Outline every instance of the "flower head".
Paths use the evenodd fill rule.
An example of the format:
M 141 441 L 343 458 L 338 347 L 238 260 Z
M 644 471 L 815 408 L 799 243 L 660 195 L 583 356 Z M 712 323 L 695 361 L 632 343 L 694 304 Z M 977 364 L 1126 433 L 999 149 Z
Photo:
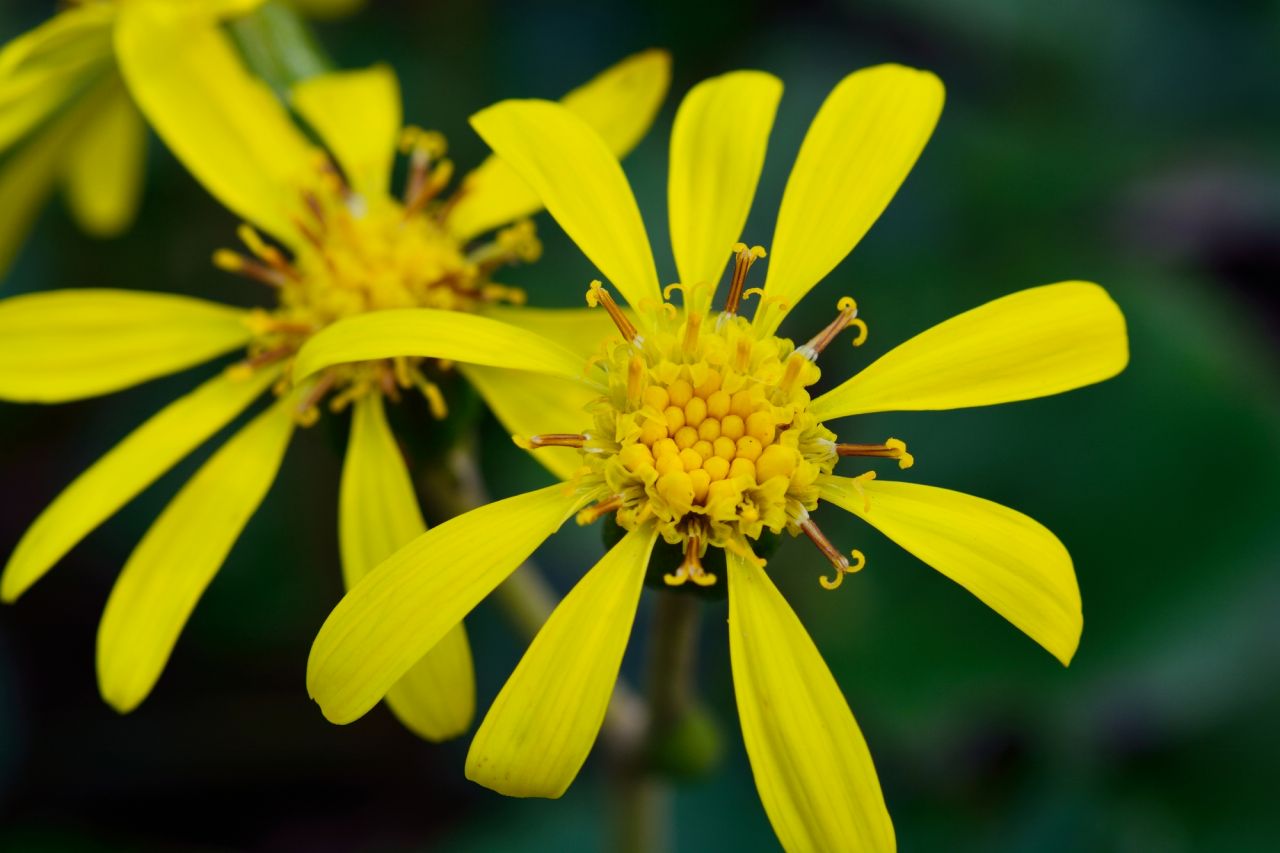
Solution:
M 884 65 L 853 73 L 833 90 L 810 127 L 785 190 L 763 288 L 748 287 L 751 269 L 766 253 L 738 243 L 759 175 L 781 85 L 766 73 L 738 72 L 703 82 L 683 100 L 672 132 L 669 192 L 671 235 L 680 284 L 661 291 L 644 226 L 620 166 L 593 131 L 556 104 L 506 101 L 472 118 L 482 137 L 536 189 L 552 215 L 631 305 L 626 311 L 596 282 L 587 297 L 614 320 L 617 329 L 584 364 L 553 342 L 514 328 L 427 310 L 370 315 L 336 324 L 304 346 L 296 365 L 299 376 L 325 369 L 351 355 L 443 354 L 438 332 L 453 330 L 447 357 L 515 370 L 514 388 L 536 373 L 574 379 L 597 392 L 586 412 L 525 398 L 545 428 L 516 438 L 537 453 L 577 450 L 580 464 L 565 483 L 490 504 L 425 533 L 374 570 L 341 601 L 315 639 L 307 685 L 329 719 L 345 723 L 367 711 L 413 659 L 431 646 L 570 516 L 586 523 L 610 513 L 627 533 L 562 600 L 496 699 L 473 741 L 466 766 L 469 778 L 508 795 L 560 796 L 580 769 L 601 724 L 657 538 L 684 544 L 684 561 L 665 572 L 666 585 L 728 583 L 731 664 L 744 738 L 764 806 L 784 847 L 793 850 L 889 850 L 895 839 L 869 754 L 841 692 L 798 619 L 774 586 L 753 544 L 765 529 L 809 536 L 835 568 L 821 579 L 831 589 L 865 560 L 845 556 L 822 535 L 810 515 L 825 501 L 858 515 L 934 567 L 955 579 L 1064 661 L 1071 659 L 1081 628 L 1079 595 L 1069 557 L 1057 538 L 1031 519 L 993 503 L 948 490 L 834 473 L 843 456 L 913 463 L 903 440 L 843 444 L 829 422 L 866 412 L 985 405 L 1055 393 L 1106 379 L 1124 368 L 1128 355 L 1123 318 L 1101 287 L 1075 282 L 1032 288 L 962 314 L 901 345 L 852 378 L 815 397 L 820 353 L 844 332 L 860 344 L 867 333 L 852 298 L 838 301 L 834 320 L 799 346 L 776 332 L 792 306 L 845 256 L 883 210 L 924 146 L 942 107 L 942 87 L 933 74 Z M 727 578 L 712 578 L 700 561 L 707 548 L 724 549 Z M 726 301 L 715 310 L 715 285 L 730 257 L 735 261 Z M 743 308 L 749 297 L 759 299 L 750 320 Z
M 131 5 L 115 31 L 124 77 L 161 137 L 209 191 L 246 222 L 238 231 L 244 249 L 214 252 L 215 265 L 264 284 L 271 303 L 249 311 L 176 295 L 114 290 L 66 290 L 14 297 L 0 302 L 0 399 L 49 403 L 100 395 L 239 351 L 240 361 L 148 419 L 75 481 L 33 523 L 11 555 L 0 580 L 0 596 L 12 602 L 61 559 L 77 542 L 183 458 L 265 396 L 271 403 L 228 440 L 182 488 L 131 554 L 108 602 L 98 637 L 98 677 L 104 699 L 123 713 L 139 705 L 156 683 L 191 611 L 272 484 L 294 432 L 329 411 L 354 410 L 340 494 L 339 541 L 344 577 L 348 584 L 426 528 L 413 487 L 385 414 L 385 402 L 420 392 L 438 418 L 447 414 L 439 381 L 449 370 L 436 359 L 413 357 L 356 361 L 294 383 L 289 368 L 301 345 L 334 322 L 398 308 L 426 308 L 448 314 L 493 312 L 523 296 L 492 278 L 503 266 L 536 259 L 540 246 L 526 217 L 541 205 L 510 169 L 492 157 L 450 189 L 453 168 L 440 135 L 402 125 L 398 81 L 387 67 L 314 76 L 291 90 L 292 106 L 324 144 L 315 146 L 266 86 L 246 71 L 226 35 L 157 1 Z M 387 695 L 392 709 L 415 731 L 434 740 L 455 735 L 469 726 L 474 706 L 473 673 L 465 631 L 457 624 L 431 653 L 420 656 Z M 620 156 L 635 146 L 651 121 L 668 85 L 670 59 L 661 51 L 646 51 L 619 64 L 565 97 L 565 105 L 600 130 Z M 391 172 L 398 150 L 409 158 L 408 181 L 400 194 L 392 193 Z M 534 323 L 575 323 L 580 312 L 528 311 Z M 468 371 L 483 395 L 489 392 L 484 370 Z M 568 398 L 589 399 L 590 393 L 574 387 Z

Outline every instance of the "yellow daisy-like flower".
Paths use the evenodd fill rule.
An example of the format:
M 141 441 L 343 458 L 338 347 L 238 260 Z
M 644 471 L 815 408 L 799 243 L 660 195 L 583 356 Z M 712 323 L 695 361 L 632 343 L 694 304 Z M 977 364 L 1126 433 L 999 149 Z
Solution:
M 242 349 L 245 359 L 152 416 L 70 485 L 30 527 L 4 567 L 0 596 L 12 602 L 99 524 L 264 395 L 276 399 L 220 448 L 181 489 L 131 554 L 107 604 L 98 636 L 98 677 L 103 698 L 122 713 L 136 707 L 153 688 L 189 615 L 273 481 L 296 426 L 312 424 L 322 409 L 355 408 L 340 493 L 339 535 L 344 578 L 348 584 L 425 529 L 411 482 L 384 413 L 384 400 L 422 392 L 436 415 L 444 416 L 444 398 L 436 382 L 448 368 L 434 360 L 406 358 L 347 365 L 295 385 L 288 380 L 295 352 L 312 335 L 337 319 L 389 307 L 426 306 L 449 313 L 474 311 L 568 327 L 608 328 L 591 311 L 541 312 L 500 306 L 522 294 L 491 279 L 501 266 L 536 257 L 540 248 L 527 219 L 541 204 L 510 169 L 491 157 L 446 195 L 452 168 L 439 135 L 402 126 L 397 78 L 386 67 L 309 78 L 292 91 L 293 104 L 334 158 L 311 143 L 268 89 L 245 70 L 225 34 L 178 17 L 157 13 L 130 15 L 116 33 L 129 87 L 171 149 L 225 206 L 281 240 L 281 249 L 248 224 L 240 228 L 248 253 L 220 250 L 215 263 L 265 283 L 277 297 L 272 308 L 245 310 L 177 295 L 111 290 L 67 290 L 14 297 L 0 302 L 0 399 L 50 403 L 90 397 L 128 387 Z M 458 734 L 470 724 L 474 706 L 473 675 L 467 638 L 460 625 L 401 677 L 386 696 L 393 710 L 413 730 L 434 740 Z M 563 104 L 595 128 L 619 156 L 630 150 L 647 130 L 669 83 L 669 57 L 651 50 L 626 60 L 564 98 Z M 408 186 L 395 198 L 389 183 L 398 144 L 410 155 Z M 583 404 L 591 392 L 550 379 L 546 393 Z
M 597 282 L 587 296 L 615 318 L 618 333 L 585 367 L 557 344 L 477 318 L 414 310 L 373 314 L 335 325 L 311 341 L 297 359 L 300 376 L 344 360 L 408 353 L 444 354 L 430 343 L 447 323 L 467 344 L 449 348 L 448 357 L 577 379 L 599 394 L 587 414 L 540 405 L 536 417 L 549 431 L 521 440 L 527 447 L 577 447 L 581 466 L 569 482 L 493 503 L 436 527 L 394 555 L 352 589 L 321 628 L 309 660 L 308 687 L 330 721 L 346 723 L 366 712 L 398 678 L 569 517 L 585 523 L 610 512 L 627 533 L 561 601 L 491 707 L 469 751 L 467 777 L 515 796 L 559 796 L 573 780 L 597 735 L 623 654 L 656 539 L 684 545 L 683 563 L 666 567 L 668 585 L 728 583 L 730 647 L 741 725 L 761 799 L 783 846 L 790 850 L 890 850 L 895 839 L 872 763 L 845 699 L 803 627 L 752 550 L 763 530 L 809 535 L 835 567 L 829 589 L 857 567 L 822 536 L 811 515 L 822 500 L 854 513 L 979 597 L 1063 661 L 1070 661 L 1081 631 L 1080 600 L 1070 558 L 1053 534 L 1026 516 L 985 500 L 938 488 L 833 473 L 840 457 L 882 457 L 912 464 L 904 442 L 840 443 L 827 424 L 867 412 L 978 406 L 1052 394 L 1107 379 L 1128 362 L 1123 315 L 1099 286 L 1074 281 L 1026 290 L 962 314 L 909 340 L 833 390 L 812 398 L 820 353 L 848 326 L 865 333 L 852 299 L 841 300 L 835 321 L 799 347 L 775 334 L 790 309 L 847 254 L 881 213 L 915 161 L 940 115 L 944 90 L 934 75 L 898 66 L 879 66 L 847 76 L 830 94 L 808 131 L 783 196 L 764 288 L 746 290 L 748 272 L 765 251 L 739 245 L 725 306 L 712 311 L 712 296 L 750 208 L 782 86 L 769 74 L 741 71 L 707 81 L 692 89 L 678 111 L 671 142 L 668 218 L 685 307 L 677 308 L 660 289 L 645 228 L 623 172 L 598 135 L 562 107 L 542 101 L 506 101 L 472 118 L 482 137 L 538 191 L 549 211 L 633 307 L 625 314 Z M 727 578 L 712 577 L 702 562 L 708 548 L 724 549 Z M 749 294 L 760 298 L 752 321 L 739 313 Z
M 124 232 L 134 220 L 143 180 L 146 138 L 145 125 L 117 68 L 129 47 L 117 40 L 123 23 L 149 5 L 168 15 L 186 18 L 189 26 L 211 28 L 222 20 L 251 12 L 262 0 L 75 0 L 50 20 L 4 45 L 0 52 L 0 195 L 5 201 L 5 215 L 0 218 L 0 275 L 9 266 L 49 194 L 60 184 L 76 223 L 89 234 L 106 238 Z

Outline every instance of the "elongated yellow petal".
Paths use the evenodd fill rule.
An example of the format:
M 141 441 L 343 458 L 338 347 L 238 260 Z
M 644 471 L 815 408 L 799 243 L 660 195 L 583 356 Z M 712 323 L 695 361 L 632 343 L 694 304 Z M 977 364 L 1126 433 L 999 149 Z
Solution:
M 864 519 L 909 552 L 967 589 L 1067 665 L 1074 655 L 1082 630 L 1081 599 L 1070 555 L 1056 537 L 1036 521 L 1002 505 L 954 491 L 911 483 L 831 477 L 821 483 L 821 497 Z
M 28 133 L 100 74 L 107 73 L 111 63 L 111 28 L 116 12 L 111 5 L 94 3 L 66 10 L 0 47 L 0 151 Z
M 626 156 L 647 132 L 665 96 L 670 80 L 670 55 L 663 50 L 647 50 L 623 60 L 564 97 L 561 103 L 595 129 L 619 160 Z M 461 181 L 458 201 L 449 213 L 447 225 L 460 240 L 468 240 L 483 232 L 536 212 L 543 207 L 539 197 L 511 167 L 495 156 L 491 156 Z
M 352 188 L 365 197 L 381 196 L 388 192 L 398 137 L 402 123 L 401 96 L 397 78 L 389 66 L 379 65 L 365 70 L 321 74 L 297 84 L 292 91 L 293 106 L 315 131 L 336 158 Z
M 621 336 L 608 313 L 600 308 L 567 308 L 545 309 L 524 306 L 490 305 L 481 309 L 484 316 L 531 331 L 560 344 L 585 360 L 603 352 L 602 344 L 620 341 Z M 635 322 L 634 313 L 623 311 Z
M 0 598 L 11 603 L 56 564 L 79 541 L 248 406 L 279 376 L 279 370 L 264 370 L 245 380 L 221 375 L 174 402 L 143 423 L 69 485 L 34 522 L 17 545 L 0 578 Z
M 580 383 L 554 377 L 497 368 L 462 365 L 460 369 L 507 431 L 514 436 L 528 437 L 546 433 L 580 432 L 592 425 L 592 416 L 586 412 L 587 405 L 601 397 L 601 393 Z M 584 464 L 581 451 L 565 447 L 545 447 L 532 452 L 532 457 L 561 480 L 569 480 Z
M 671 242 L 680 279 L 686 288 L 703 283 L 712 285 L 699 293 L 700 308 L 706 311 L 731 253 L 731 248 L 740 238 L 755 194 L 776 109 L 782 93 L 782 82 L 772 75 L 755 71 L 739 71 L 706 80 L 691 89 L 679 108 L 672 131 L 668 190 Z
M 84 120 L 86 105 L 81 104 L 25 141 L 0 162 L 0 195 L 4 211 L 0 218 L 0 275 L 7 270 L 23 244 L 35 220 L 54 188 L 63 158 Z
M 12 297 L 0 302 L 0 399 L 48 403 L 83 398 L 118 390 L 201 363 L 248 342 L 250 335 L 242 310 L 184 296 L 119 290 L 65 290 Z
M 307 670 L 307 689 L 330 722 L 344 724 L 359 718 L 381 699 L 393 685 L 523 561 L 581 505 L 581 499 L 559 484 L 489 504 L 454 518 L 426 532 L 379 565 L 351 589 L 326 620 L 313 643 Z
M 832 90 L 809 128 L 788 181 L 779 212 L 765 286 L 766 294 L 782 301 L 789 310 L 851 251 L 887 206 L 922 151 L 938 120 L 944 100 L 943 84 L 931 73 L 895 65 L 880 65 L 850 74 Z M 785 314 L 785 310 L 768 314 L 774 327 Z
M 822 420 L 878 411 L 947 409 L 995 404 L 1051 395 L 1105 380 L 1121 372 L 1129 361 L 1125 317 L 1103 289 L 1092 283 L 1069 282 L 1022 290 L 951 318 L 898 346 L 859 373 L 814 401 L 810 411 Z
M 143 184 L 146 148 L 146 129 L 141 116 L 121 83 L 117 82 L 111 93 L 96 109 L 68 148 L 62 178 L 70 209 L 81 228 L 94 236 L 107 237 L 116 235 L 127 229 L 134 219 Z
M 348 588 L 354 586 L 368 571 L 427 530 L 402 454 L 387 424 L 381 395 L 367 395 L 356 402 L 341 483 L 339 511 L 339 536 L 344 580 Z M 387 704 L 407 727 L 428 740 L 437 741 L 460 735 L 470 726 L 475 706 L 475 685 L 470 647 L 461 622 L 401 678 L 387 693 Z
M 294 379 L 299 380 L 334 364 L 404 356 L 427 356 L 461 362 L 549 374 L 572 380 L 580 380 L 585 370 L 584 361 L 559 344 L 533 332 L 484 317 L 436 309 L 399 309 L 358 315 L 339 321 L 312 337 L 299 352 L 294 367 Z
M 152 3 L 123 3 L 114 36 L 118 62 L 136 103 L 162 139 L 207 190 L 232 211 L 286 241 L 298 240 L 292 218 L 301 208 L 300 184 L 315 167 L 315 152 L 268 87 L 247 71 L 227 37 L 208 16 L 172 14 Z
M 552 613 L 495 700 L 473 740 L 466 763 L 466 778 L 507 796 L 559 798 L 570 785 L 586 759 L 601 727 L 634 620 L 647 565 L 657 535 L 654 526 L 643 526 L 627 534 L 574 587 Z
M 529 184 L 558 223 L 633 307 L 661 301 L 657 275 L 647 234 L 638 208 L 620 164 L 601 137 L 588 124 L 560 104 L 534 100 L 508 100 L 475 114 L 470 122 L 487 144 Z
M 894 832 L 868 749 L 839 687 L 802 624 L 761 567 L 737 554 L 727 551 L 730 649 L 733 678 L 743 736 L 761 800 L 779 841 L 787 851 L 892 851 L 896 848 Z
M 193 608 L 273 483 L 294 427 L 295 398 L 284 397 L 234 436 L 207 461 L 158 517 L 129 558 L 108 599 L 98 633 L 97 668 L 100 691 L 104 700 L 122 714 L 131 711 L 148 695 L 160 675 Z

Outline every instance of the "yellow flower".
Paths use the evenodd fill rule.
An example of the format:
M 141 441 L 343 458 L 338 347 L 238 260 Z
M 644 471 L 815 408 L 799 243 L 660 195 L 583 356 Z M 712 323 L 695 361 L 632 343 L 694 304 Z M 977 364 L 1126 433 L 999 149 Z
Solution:
M 448 367 L 416 357 L 344 366 L 294 386 L 288 379 L 294 353 L 308 337 L 336 319 L 380 308 L 413 306 L 514 315 L 528 310 L 531 323 L 608 326 L 587 309 L 561 312 L 501 307 L 520 293 L 491 279 L 503 265 L 535 257 L 540 247 L 527 221 L 504 227 L 490 240 L 482 235 L 538 210 L 538 200 L 509 169 L 491 157 L 446 195 L 452 167 L 440 135 L 401 127 L 399 83 L 387 67 L 315 77 L 296 86 L 291 101 L 335 159 L 313 146 L 265 85 L 248 74 L 222 32 L 157 12 L 128 16 L 115 33 L 131 90 L 171 149 L 225 206 L 281 240 L 281 249 L 247 225 L 240 228 L 248 253 L 220 250 L 214 262 L 265 283 L 276 297 L 275 307 L 248 311 L 177 295 L 113 290 L 68 290 L 16 297 L 0 302 L 0 399 L 52 403 L 109 393 L 242 349 L 246 358 L 154 415 L 71 484 L 29 528 L 7 563 L 0 585 L 3 600 L 13 601 L 99 524 L 264 395 L 277 398 L 220 448 L 166 507 L 129 558 L 108 602 L 98 634 L 98 677 L 103 698 L 122 713 L 136 707 L 155 685 L 189 613 L 271 485 L 294 429 L 317 420 L 321 408 L 355 408 L 340 493 L 339 536 L 344 578 L 348 584 L 425 529 L 408 473 L 384 414 L 384 399 L 422 392 L 437 415 L 444 416 L 444 397 L 434 382 Z M 474 690 L 469 647 L 460 624 L 439 645 L 407 671 L 386 697 L 395 713 L 418 733 L 435 740 L 465 731 L 473 716 Z M 598 129 L 619 156 L 629 151 L 647 130 L 670 79 L 667 54 L 651 50 L 629 58 L 565 98 L 564 104 Z M 398 144 L 410 153 L 409 179 L 403 198 L 393 197 L 389 181 Z M 582 402 L 591 394 L 572 385 L 560 398 Z
M 842 694 L 806 632 L 754 555 L 751 543 L 765 530 L 808 534 L 833 565 L 830 589 L 865 560 L 843 556 L 819 531 L 811 515 L 822 500 L 852 512 L 979 597 L 1066 663 L 1081 631 L 1080 599 L 1069 555 L 1053 534 L 1026 516 L 982 499 L 938 488 L 833 473 L 839 457 L 885 457 L 910 466 L 905 443 L 841 444 L 826 424 L 866 412 L 988 405 L 1065 391 L 1111 377 L 1128 362 L 1124 317 L 1100 287 L 1074 281 L 1022 291 L 967 312 L 909 340 L 842 384 L 814 398 L 818 355 L 847 327 L 866 335 L 852 299 L 840 300 L 836 320 L 800 347 L 774 333 L 790 309 L 851 250 L 888 203 L 930 136 L 943 104 L 943 88 L 934 75 L 898 66 L 880 66 L 853 73 L 833 90 L 810 127 L 784 192 L 765 286 L 746 290 L 747 273 L 765 251 L 739 245 L 725 306 L 712 311 L 712 296 L 751 205 L 782 84 L 768 74 L 741 71 L 707 81 L 692 89 L 678 111 L 671 142 L 668 220 L 680 282 L 662 293 L 641 217 L 620 166 L 596 134 L 560 106 L 540 101 L 506 101 L 472 118 L 480 135 L 537 190 L 552 215 L 633 307 L 627 315 L 596 282 L 587 297 L 614 317 L 618 332 L 584 368 L 563 348 L 513 327 L 428 311 L 372 314 L 330 327 L 299 353 L 299 376 L 347 359 L 421 353 L 506 366 L 512 389 L 537 372 L 577 379 L 599 395 L 585 414 L 526 399 L 546 433 L 518 440 L 529 448 L 575 446 L 582 462 L 569 482 L 496 502 L 434 528 L 391 557 L 351 590 L 322 627 L 309 658 L 308 687 L 330 721 L 354 720 L 570 516 L 584 523 L 610 512 L 627 534 L 562 600 L 495 701 L 469 749 L 468 778 L 511 796 L 559 796 L 574 779 L 595 738 L 617 675 L 653 545 L 658 537 L 684 545 L 683 564 L 667 567 L 667 584 L 728 582 L 731 664 L 744 737 L 763 805 L 788 850 L 889 850 L 895 838 L 867 749 Z M 728 578 L 716 579 L 702 564 L 708 547 L 724 549 Z M 739 314 L 748 295 L 760 298 L 752 321 Z M 446 349 L 434 345 L 446 324 L 457 341 Z M 685 295 L 682 309 L 667 300 L 677 286 Z
M 146 138 L 145 125 L 117 68 L 124 48 L 116 38 L 122 23 L 148 3 L 161 8 L 168 14 L 186 17 L 192 27 L 214 27 L 219 20 L 247 13 L 264 0 L 74 0 L 50 20 L 0 47 L 0 197 L 5 199 L 6 213 L 0 220 L 0 276 L 7 269 L 48 196 L 60 184 L 74 219 L 89 234 L 106 238 L 123 232 L 133 222 L 142 185 Z

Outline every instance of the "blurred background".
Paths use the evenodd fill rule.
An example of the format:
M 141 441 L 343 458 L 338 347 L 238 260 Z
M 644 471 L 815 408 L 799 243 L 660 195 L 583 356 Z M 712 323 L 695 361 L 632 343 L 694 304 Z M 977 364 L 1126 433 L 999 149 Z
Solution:
M 866 416 L 850 427 L 866 439 L 906 438 L 918 462 L 903 478 L 967 491 L 1018 508 L 1055 530 L 1074 556 L 1086 612 L 1081 650 L 1068 670 L 968 594 L 855 519 L 828 507 L 817 518 L 834 542 L 865 551 L 869 567 L 831 594 L 815 583 L 826 564 L 804 541 L 786 543 L 769 566 L 834 671 L 870 743 L 903 851 L 1270 851 L 1280 848 L 1276 766 L 1280 766 L 1280 370 L 1280 77 L 1274 70 L 1280 11 L 1274 2 L 933 0 L 882 2 L 396 2 L 372 2 L 351 18 L 316 25 L 321 42 L 343 68 L 389 60 L 401 76 L 408 121 L 445 132 L 461 169 L 486 153 L 465 122 L 470 112 L 506 96 L 556 97 L 628 53 L 657 45 L 675 55 L 673 91 L 652 132 L 627 162 L 666 281 L 673 280 L 665 213 L 667 135 L 678 98 L 701 77 L 744 66 L 774 71 L 787 85 L 746 240 L 768 244 L 783 184 L 810 117 L 843 74 L 891 60 L 935 70 L 949 89 L 941 125 L 896 200 L 855 251 L 788 320 L 783 332 L 803 338 L 828 320 L 838 296 L 855 295 L 872 334 L 865 347 L 834 346 L 822 364 L 829 383 L 948 316 L 1023 287 L 1079 277 L 1105 284 L 1130 321 L 1132 366 L 1115 381 L 1050 399 L 973 411 Z M 347 728 L 327 725 L 304 692 L 304 662 L 313 634 L 341 593 L 336 548 L 336 496 L 345 419 L 329 418 L 294 442 L 280 479 L 199 606 L 152 698 L 123 718 L 98 699 L 93 666 L 96 625 L 114 577 L 147 525 L 205 454 L 197 454 L 95 533 L 0 618 L 0 849 L 608 850 L 606 768 L 596 756 L 560 802 L 506 800 L 463 779 L 466 741 L 435 747 L 413 738 L 381 707 Z M 62 287 L 120 287 L 188 293 L 252 306 L 266 294 L 211 267 L 212 250 L 232 244 L 235 223 L 153 138 L 141 219 L 127 236 L 104 243 L 80 235 L 59 203 L 49 207 L 4 285 L 6 295 Z M 101 399 L 54 407 L 0 405 L 0 555 L 75 475 L 193 380 L 185 374 Z M 723 600 L 703 606 L 698 689 L 722 736 L 723 760 L 711 774 L 679 783 L 669 803 L 675 850 L 777 849 L 750 776 L 733 705 Z M 594 271 L 542 214 L 543 262 L 507 275 L 539 305 L 577 306 Z M 483 710 L 527 643 L 488 603 L 470 619 Z M 479 413 L 488 486 L 504 496 L 549 480 Z M 564 590 L 601 554 L 599 531 L 567 529 L 537 555 L 556 588 Z M 397 412 L 410 457 L 422 465 L 437 433 L 422 409 Z M 43 20 L 56 4 L 30 1 L 0 7 L 0 42 Z M 623 670 L 642 682 L 649 592 Z

